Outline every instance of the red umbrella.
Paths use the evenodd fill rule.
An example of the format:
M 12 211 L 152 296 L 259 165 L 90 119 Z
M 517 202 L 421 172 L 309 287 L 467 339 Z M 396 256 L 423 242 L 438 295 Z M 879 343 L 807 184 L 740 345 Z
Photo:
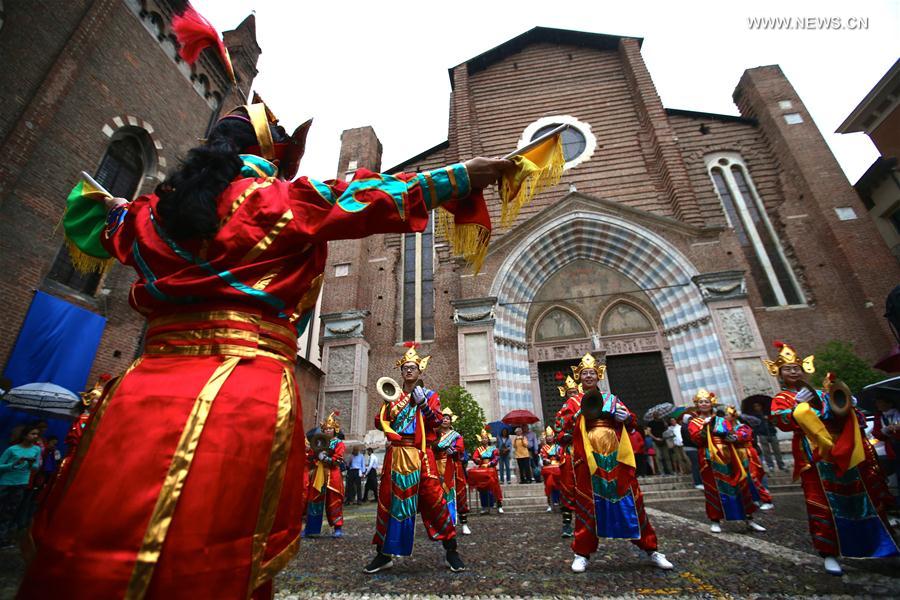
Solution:
M 527 425 L 538 422 L 540 419 L 531 412 L 527 410 L 519 409 L 521 410 L 514 410 L 510 412 L 501 419 L 503 423 L 516 426 L 521 425 Z

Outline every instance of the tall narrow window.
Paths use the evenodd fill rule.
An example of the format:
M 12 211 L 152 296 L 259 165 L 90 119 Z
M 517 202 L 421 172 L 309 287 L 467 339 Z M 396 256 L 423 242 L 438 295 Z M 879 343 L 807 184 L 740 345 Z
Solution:
M 425 232 L 403 235 L 402 333 L 403 339 L 417 341 L 434 339 L 434 302 L 433 283 L 434 277 L 433 254 L 433 223 L 430 219 Z
M 143 152 L 140 142 L 133 136 L 127 135 L 114 140 L 109 146 L 94 176 L 96 180 L 115 196 L 129 199 L 134 197 L 144 172 Z M 82 274 L 73 268 L 67 246 L 62 245 L 50 270 L 48 278 L 84 294 L 94 295 L 101 276 L 97 273 Z
M 800 304 L 804 302 L 797 280 L 788 263 L 774 229 L 744 164 L 736 154 L 729 153 L 707 157 L 707 165 L 711 179 L 723 206 L 729 224 L 733 228 L 750 267 L 750 273 L 758 288 L 765 306 L 778 306 Z

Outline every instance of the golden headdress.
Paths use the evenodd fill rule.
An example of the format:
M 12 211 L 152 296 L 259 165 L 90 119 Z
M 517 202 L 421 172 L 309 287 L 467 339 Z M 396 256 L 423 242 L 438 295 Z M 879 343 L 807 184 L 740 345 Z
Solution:
M 494 438 L 489 428 L 485 424 L 483 431 L 478 436 L 478 440 L 482 443 L 486 445 L 490 444 Z
M 422 357 L 417 353 L 418 344 L 415 342 L 405 342 L 405 346 L 408 348 L 401 359 L 400 359 L 395 363 L 398 368 L 405 364 L 411 362 L 416 364 L 421 372 L 424 372 L 431 357 L 430 355 Z
M 706 388 L 700 388 L 693 398 L 694 405 L 698 404 L 698 401 L 702 399 L 708 399 L 713 407 L 714 406 L 719 403 L 716 394 L 705 389 Z
M 581 385 L 577 383 L 571 376 L 567 376 L 565 382 L 565 386 L 557 386 L 561 397 L 565 397 L 568 391 L 576 389 L 580 392 L 582 391 Z
M 458 418 L 449 407 L 446 407 L 442 409 L 442 414 L 450 417 L 451 423 L 456 422 Z
M 596 371 L 599 380 L 603 379 L 605 375 L 606 365 L 597 362 L 591 353 L 586 353 L 582 358 L 578 365 L 571 367 L 574 375 L 575 381 L 580 381 L 581 372 L 585 369 L 591 369 Z
M 789 365 L 797 365 L 801 367 L 805 373 L 811 374 L 815 372 L 814 361 L 814 355 L 806 356 L 801 362 L 795 349 L 787 344 L 776 340 L 773 344 L 779 351 L 775 361 L 763 360 L 771 375 L 777 377 L 782 366 Z
M 544 433 L 546 437 L 551 437 L 555 434 L 554 430 L 551 426 L 547 426 Z
M 322 422 L 321 427 L 323 430 L 327 428 L 332 428 L 336 433 L 340 431 L 340 424 L 337 418 L 341 413 L 338 411 L 332 411 L 324 421 Z

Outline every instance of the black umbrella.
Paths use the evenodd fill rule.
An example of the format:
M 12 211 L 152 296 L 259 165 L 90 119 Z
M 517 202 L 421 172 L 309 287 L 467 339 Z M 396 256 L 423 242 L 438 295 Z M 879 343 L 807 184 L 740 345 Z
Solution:
M 759 402 L 762 407 L 762 414 L 767 416 L 770 412 L 771 402 L 772 398 L 769 396 L 761 394 L 756 394 L 744 398 L 741 403 L 741 413 L 753 413 L 753 404 Z

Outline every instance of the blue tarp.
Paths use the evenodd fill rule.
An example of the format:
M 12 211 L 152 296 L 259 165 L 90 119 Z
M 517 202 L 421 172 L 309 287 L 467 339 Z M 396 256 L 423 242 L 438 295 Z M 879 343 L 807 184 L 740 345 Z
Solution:
M 12 383 L 12 387 L 37 382 L 50 382 L 66 388 L 75 393 L 84 390 L 106 322 L 105 318 L 38 290 L 35 295 L 3 373 Z M 0 446 L 6 447 L 12 429 L 22 423 L 41 420 L 41 417 L 12 409 L 0 401 Z M 47 436 L 54 435 L 60 439 L 61 446 L 72 420 L 57 418 L 42 418 L 48 422 Z

